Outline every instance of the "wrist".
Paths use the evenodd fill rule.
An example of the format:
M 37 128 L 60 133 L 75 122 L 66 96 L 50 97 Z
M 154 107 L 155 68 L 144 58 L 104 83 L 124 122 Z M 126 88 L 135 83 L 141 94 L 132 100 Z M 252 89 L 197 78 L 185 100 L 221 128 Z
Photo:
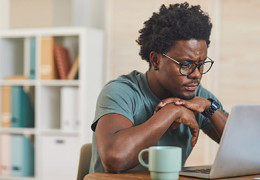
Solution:
M 204 110 L 205 111 L 209 109 L 212 103 L 212 101 L 208 99 L 206 99 L 207 103 L 206 101 L 206 106 Z
M 171 108 L 169 112 L 171 112 L 171 113 L 170 117 L 174 120 L 179 119 L 181 117 L 182 117 L 184 107 L 182 106 L 178 106 L 172 103 L 170 104 L 170 108 Z
M 210 106 L 206 106 L 209 107 L 202 113 L 204 116 L 209 118 L 210 117 L 214 114 L 216 110 L 220 108 L 220 105 L 214 100 L 210 98 L 207 100 L 210 102 Z

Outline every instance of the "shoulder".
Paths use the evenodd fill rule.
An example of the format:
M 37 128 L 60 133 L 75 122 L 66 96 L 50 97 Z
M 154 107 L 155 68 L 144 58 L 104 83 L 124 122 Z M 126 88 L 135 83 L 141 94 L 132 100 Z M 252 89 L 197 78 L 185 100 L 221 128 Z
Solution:
M 117 107 L 123 109 L 126 111 L 134 111 L 137 107 L 138 109 L 137 104 L 141 104 L 139 103 L 142 102 L 143 96 L 142 88 L 140 87 L 140 83 L 142 83 L 139 79 L 136 72 L 129 73 L 131 74 L 121 76 L 117 79 L 113 80 L 106 84 L 99 95 L 97 102 L 97 107 L 108 107 L 106 108 Z
M 136 108 L 137 108 L 141 101 L 140 95 L 141 93 L 141 89 L 139 88 L 138 81 L 139 83 L 138 78 L 136 78 L 130 73 L 129 75 L 125 75 L 121 76 L 118 78 L 107 83 L 102 90 L 99 95 L 96 106 L 96 110 L 95 117 L 92 129 L 95 129 L 95 125 L 98 119 L 104 115 L 113 113 L 120 114 L 126 117 L 133 122 L 133 116 Z
M 121 96 L 127 95 L 131 96 L 141 91 L 139 85 L 141 82 L 139 77 L 141 73 L 137 72 L 138 71 L 134 71 L 126 75 L 123 75 L 114 80 L 111 81 L 107 83 L 104 87 L 101 92 L 101 94 Z

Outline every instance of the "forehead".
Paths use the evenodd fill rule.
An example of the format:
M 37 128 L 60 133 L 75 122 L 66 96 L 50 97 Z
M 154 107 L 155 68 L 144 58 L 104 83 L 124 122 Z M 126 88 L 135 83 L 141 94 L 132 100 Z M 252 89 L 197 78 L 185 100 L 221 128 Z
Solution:
M 205 40 L 198 40 L 193 39 L 189 40 L 182 40 L 176 41 L 175 45 L 170 49 L 169 54 L 171 54 L 173 57 L 183 59 L 199 59 L 201 60 L 206 58 L 207 56 L 207 45 Z

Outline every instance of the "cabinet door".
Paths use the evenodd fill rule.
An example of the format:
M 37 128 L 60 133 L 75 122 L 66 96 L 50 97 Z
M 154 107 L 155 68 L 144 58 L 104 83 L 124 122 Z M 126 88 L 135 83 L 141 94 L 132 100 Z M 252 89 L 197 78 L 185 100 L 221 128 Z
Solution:
M 78 139 L 77 137 L 61 136 L 55 136 L 45 135 L 40 138 L 41 148 L 40 161 L 40 165 L 41 169 L 40 170 L 42 179 L 55 180 L 59 179 L 66 180 L 76 179 L 77 175 L 78 163 L 79 156 Z

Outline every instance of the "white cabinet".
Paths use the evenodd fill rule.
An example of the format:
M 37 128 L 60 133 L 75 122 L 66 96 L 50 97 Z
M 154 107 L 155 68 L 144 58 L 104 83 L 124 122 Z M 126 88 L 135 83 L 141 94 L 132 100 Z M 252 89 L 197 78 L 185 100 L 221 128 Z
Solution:
M 32 137 L 34 149 L 34 175 L 31 177 L 22 177 L 4 176 L 0 174 L 0 179 L 57 179 L 56 174 L 62 174 L 66 175 L 67 179 L 76 179 L 76 174 L 78 163 L 80 149 L 81 145 L 92 141 L 92 132 L 90 127 L 94 117 L 96 103 L 97 97 L 103 85 L 103 33 L 101 30 L 88 28 L 49 28 L 45 29 L 24 29 L 0 31 L 0 131 L 0 135 L 7 135 L 11 136 L 17 134 Z M 79 56 L 79 68 L 77 77 L 71 80 L 50 79 L 46 80 L 41 78 L 42 68 L 42 45 L 41 40 L 45 37 L 53 37 L 56 43 L 67 48 L 71 59 L 72 64 Z M 5 127 L 1 126 L 2 122 L 2 89 L 7 86 L 14 87 L 21 87 L 28 96 L 34 111 L 34 125 L 31 127 Z M 72 105 L 76 103 L 77 108 L 69 112 L 75 112 L 75 121 L 77 121 L 77 128 L 63 128 L 62 121 L 62 111 L 64 106 L 60 103 L 64 102 L 62 93 L 65 88 L 77 89 L 77 100 L 70 104 Z M 35 70 L 34 78 L 30 78 L 32 67 L 31 57 L 35 55 Z M 16 75 L 22 75 L 28 77 L 20 80 L 15 77 L 13 80 L 5 78 Z M 35 47 L 35 54 L 32 53 L 31 40 L 34 39 Z M 64 101 L 68 104 L 64 107 L 69 108 L 68 103 L 70 99 L 75 97 L 70 97 Z M 10 100 L 11 104 L 15 104 L 14 100 Z M 8 109 L 12 110 L 13 106 Z M 64 165 L 69 163 L 69 166 Z
M 78 162 L 79 152 L 77 147 L 78 143 L 78 139 L 77 137 L 65 136 L 51 136 L 48 135 L 40 137 L 41 147 L 40 163 L 41 161 L 40 175 L 41 179 L 46 180 L 59 180 L 57 179 L 66 180 L 70 180 L 74 179 L 77 175 L 77 171 L 76 167 L 78 166 Z

